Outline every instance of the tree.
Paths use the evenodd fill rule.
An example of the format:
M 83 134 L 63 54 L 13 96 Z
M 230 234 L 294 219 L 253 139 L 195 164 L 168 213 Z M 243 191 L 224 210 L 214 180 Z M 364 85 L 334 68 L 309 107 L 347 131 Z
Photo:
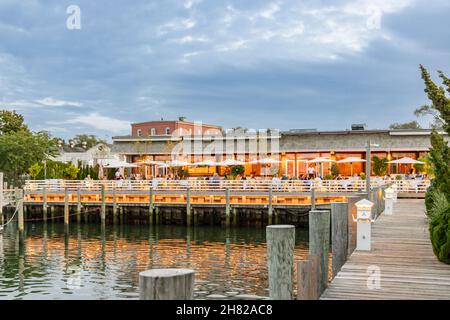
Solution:
M 4 172 L 6 178 L 11 182 L 19 182 L 21 175 L 27 173 L 32 164 L 48 159 L 49 156 L 55 156 L 58 152 L 55 141 L 47 133 L 43 132 L 34 133 L 27 130 L 22 130 L 15 132 L 11 132 L 7 134 L 0 135 L 0 171 Z
M 14 111 L 5 110 L 1 110 L 0 113 L 0 135 L 8 134 L 21 131 L 29 131 L 28 127 L 25 125 L 23 116 L 19 114 Z
M 387 158 L 379 158 L 378 156 L 374 156 L 372 159 L 373 163 L 373 173 L 377 176 L 379 176 L 384 175 L 388 167 L 388 162 Z
M 421 128 L 420 124 L 416 121 L 414 119 L 414 121 L 403 123 L 395 123 L 390 125 L 389 128 L 392 129 L 421 129 Z
M 450 264 L 450 209 L 447 204 L 450 203 L 450 148 L 442 135 L 433 127 L 430 139 L 431 145 L 429 156 L 434 177 L 431 187 L 427 191 L 425 202 L 430 223 L 429 225 L 430 237 L 435 255 L 442 261 Z M 442 129 L 450 135 L 450 98 L 446 96 L 446 91 L 450 94 L 450 79 L 444 75 L 441 71 L 437 71 L 445 87 L 438 86 L 433 82 L 428 72 L 424 66 L 420 65 L 421 72 L 425 85 L 425 91 L 432 104 L 426 108 L 431 111 L 435 115 L 435 119 L 442 123 Z M 438 205 L 437 199 L 444 199 L 445 197 L 447 205 Z M 440 201 L 441 204 L 446 202 Z

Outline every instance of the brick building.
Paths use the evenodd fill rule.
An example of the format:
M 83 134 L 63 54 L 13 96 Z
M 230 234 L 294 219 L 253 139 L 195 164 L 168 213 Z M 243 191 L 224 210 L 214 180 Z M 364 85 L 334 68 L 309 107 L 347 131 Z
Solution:
M 131 124 L 132 129 L 131 134 L 132 137 L 166 136 L 205 135 L 216 135 L 222 133 L 222 127 L 220 126 L 186 121 L 182 116 L 178 120 L 166 121 L 167 120 L 155 121 L 151 121 Z

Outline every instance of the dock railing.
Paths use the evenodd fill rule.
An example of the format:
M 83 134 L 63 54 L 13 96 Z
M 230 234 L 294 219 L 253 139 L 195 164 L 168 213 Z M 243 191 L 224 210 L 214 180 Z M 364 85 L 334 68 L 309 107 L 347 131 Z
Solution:
M 91 191 L 100 191 L 102 186 L 107 190 L 115 189 L 118 191 L 135 191 L 137 192 L 152 189 L 158 191 L 181 191 L 189 188 L 192 191 L 222 191 L 227 190 L 234 191 L 257 192 L 268 192 L 271 188 L 273 192 L 309 192 L 314 188 L 316 192 L 360 192 L 365 189 L 365 180 L 359 180 L 253 180 L 170 180 L 154 179 L 152 180 L 60 180 L 27 180 L 24 187 L 25 192 L 37 192 L 41 191 L 45 188 L 46 191 L 61 191 L 67 189 L 71 191 L 75 191 L 79 189 Z M 398 192 L 411 192 L 420 193 L 425 192 L 430 183 L 429 180 L 374 180 L 372 183 L 372 189 L 387 184 L 396 184 Z

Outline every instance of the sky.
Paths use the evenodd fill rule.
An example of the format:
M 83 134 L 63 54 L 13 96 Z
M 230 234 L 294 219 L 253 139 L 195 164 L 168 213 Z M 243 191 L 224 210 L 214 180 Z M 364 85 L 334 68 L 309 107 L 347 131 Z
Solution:
M 49 130 L 54 136 L 68 138 L 80 133 L 93 134 L 105 139 L 130 133 L 130 123 L 161 119 L 172 120 L 184 115 L 188 120 L 221 125 L 225 128 L 241 126 L 255 129 L 276 128 L 282 130 L 302 128 L 325 130 L 348 130 L 353 123 L 366 123 L 369 128 L 387 128 L 391 123 L 417 120 L 426 128 L 430 119 L 414 117 L 414 109 L 427 103 L 418 65 L 425 64 L 437 82 L 436 69 L 450 74 L 450 29 L 448 24 L 450 1 L 446 0 L 322 0 L 241 0 L 136 0 L 130 1 L 52 0 L 0 0 L 0 107 L 22 113 L 32 130 Z

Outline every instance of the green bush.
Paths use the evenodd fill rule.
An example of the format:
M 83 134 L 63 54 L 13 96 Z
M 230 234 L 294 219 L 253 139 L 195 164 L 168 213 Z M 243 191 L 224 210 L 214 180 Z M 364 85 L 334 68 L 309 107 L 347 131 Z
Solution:
M 438 212 L 434 212 L 432 217 L 430 220 L 429 229 L 433 250 L 435 254 L 439 260 L 445 263 L 450 264 L 450 208 L 447 202 L 447 207 L 444 211 Z
M 337 177 L 340 173 L 340 170 L 337 164 L 335 163 L 334 162 L 331 166 L 331 174 L 333 177 Z
M 366 174 L 365 173 L 361 173 L 360 176 L 361 180 L 365 180 L 366 178 Z
M 377 156 L 373 156 L 372 160 L 373 162 L 373 173 L 377 176 L 382 176 L 386 171 L 388 167 L 388 162 L 387 158 L 380 158 Z
M 334 177 L 330 174 L 326 174 L 324 177 L 324 180 L 332 180 L 333 178 Z
M 235 177 L 238 175 L 240 175 L 244 174 L 245 170 L 245 167 L 241 165 L 236 165 L 231 168 L 231 175 Z
M 395 180 L 399 181 L 402 180 L 402 176 L 400 175 L 396 175 L 395 178 Z

